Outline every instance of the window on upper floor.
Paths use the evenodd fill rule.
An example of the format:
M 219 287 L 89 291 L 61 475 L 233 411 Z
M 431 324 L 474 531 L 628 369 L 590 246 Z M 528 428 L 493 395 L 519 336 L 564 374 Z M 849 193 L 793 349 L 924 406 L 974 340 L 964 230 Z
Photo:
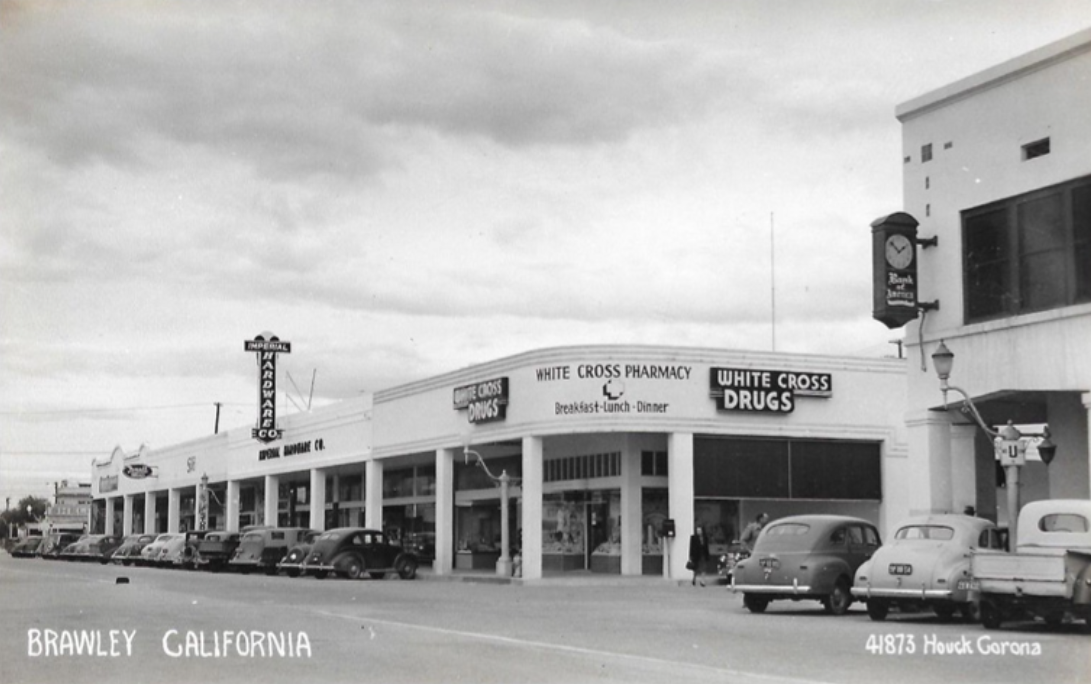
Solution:
M 1052 309 L 1091 300 L 1091 176 L 966 211 L 962 215 L 965 313 L 966 323 Z

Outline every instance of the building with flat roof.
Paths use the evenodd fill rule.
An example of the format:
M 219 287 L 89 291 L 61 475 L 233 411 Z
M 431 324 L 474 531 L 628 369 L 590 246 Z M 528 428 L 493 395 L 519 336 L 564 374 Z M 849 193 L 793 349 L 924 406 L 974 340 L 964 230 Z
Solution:
M 280 419 L 281 438 L 263 443 L 248 426 L 164 449 L 117 450 L 92 466 L 94 491 L 106 531 L 177 531 L 198 526 L 204 509 L 207 527 L 234 530 L 251 523 L 315 528 L 364 526 L 382 529 L 393 539 L 422 534 L 434 539 L 436 574 L 495 569 L 501 557 L 503 530 L 500 477 L 509 479 L 509 543 L 520 556 L 525 579 L 575 571 L 610 574 L 684 576 L 689 536 L 699 524 L 709 532 L 715 553 L 737 537 L 745 523 L 763 510 L 772 516 L 833 511 L 879 522 L 906 514 L 910 497 L 901 485 L 910 470 L 904 433 L 905 361 L 668 347 L 617 345 L 542 349 L 496 360 Z M 210 495 L 202 510 L 200 483 L 204 477 Z M 674 520 L 675 538 L 664 537 L 665 520 Z

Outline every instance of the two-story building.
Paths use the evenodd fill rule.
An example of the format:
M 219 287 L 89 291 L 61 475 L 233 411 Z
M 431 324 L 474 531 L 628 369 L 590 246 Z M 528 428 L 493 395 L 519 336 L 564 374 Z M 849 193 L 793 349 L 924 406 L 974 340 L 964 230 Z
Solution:
M 945 409 L 932 357 L 941 344 L 955 355 L 949 383 L 970 396 L 990 430 L 1010 422 L 1032 433 L 1047 423 L 1057 448 L 1055 460 L 1047 466 L 1035 458 L 1032 442 L 1027 463 L 1021 470 L 1021 499 L 1087 497 L 1091 494 L 1088 421 L 1091 396 L 1091 30 L 1086 30 L 901 104 L 895 111 L 903 132 L 904 211 L 919 223 L 919 237 L 938 239 L 935 245 L 917 247 L 920 301 L 939 304 L 908 325 L 905 336 L 908 360 L 908 436 L 912 467 L 906 484 L 914 511 L 962 511 L 966 505 L 1007 522 L 1007 496 L 997 492 L 1005 483 L 992 442 L 968 414 L 961 411 L 962 395 L 952 389 Z

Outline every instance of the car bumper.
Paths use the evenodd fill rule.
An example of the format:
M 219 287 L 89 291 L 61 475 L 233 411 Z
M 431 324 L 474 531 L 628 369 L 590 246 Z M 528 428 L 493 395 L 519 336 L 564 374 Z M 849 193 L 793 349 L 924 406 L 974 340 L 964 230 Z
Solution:
M 736 593 L 767 594 L 773 595 L 800 596 L 808 596 L 814 593 L 810 585 L 804 585 L 800 584 L 796 581 L 789 585 L 749 584 L 741 584 L 734 582 L 734 576 L 731 586 L 731 590 Z
M 851 592 L 854 597 L 862 599 L 877 598 L 913 600 L 951 600 L 955 598 L 955 592 L 947 589 L 906 588 L 853 587 Z

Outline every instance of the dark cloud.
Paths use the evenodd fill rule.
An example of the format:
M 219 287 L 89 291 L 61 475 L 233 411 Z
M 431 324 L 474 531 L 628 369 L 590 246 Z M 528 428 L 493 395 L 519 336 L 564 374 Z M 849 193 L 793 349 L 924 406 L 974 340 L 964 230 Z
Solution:
M 191 2 L 163 6 L 107 3 L 16 4 L 0 53 L 0 116 L 12 132 L 59 164 L 86 164 L 97 160 L 129 166 L 169 164 L 150 155 L 148 140 L 163 139 L 200 147 L 253 164 L 260 174 L 275 180 L 313 176 L 360 179 L 396 163 L 406 130 L 422 129 L 453 136 L 478 136 L 505 146 L 582 145 L 625 140 L 634 130 L 700 114 L 737 75 L 716 73 L 683 43 L 642 43 L 574 21 L 557 20 L 545 26 L 508 15 L 466 9 L 416 9 L 370 4 L 338 4 L 319 14 L 293 3 L 275 3 L 280 12 L 253 13 L 251 4 Z

